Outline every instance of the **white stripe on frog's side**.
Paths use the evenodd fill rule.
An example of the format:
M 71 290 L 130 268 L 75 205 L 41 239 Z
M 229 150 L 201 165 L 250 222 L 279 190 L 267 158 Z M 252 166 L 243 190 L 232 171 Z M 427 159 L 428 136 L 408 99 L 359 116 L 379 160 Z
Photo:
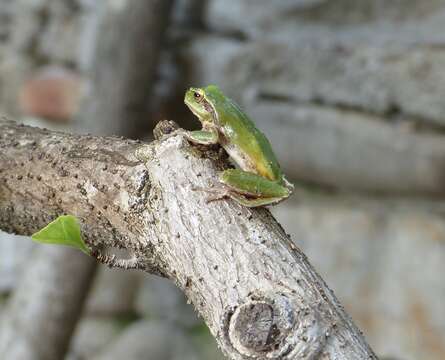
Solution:
M 224 141 L 222 141 L 221 144 L 228 154 L 243 171 L 252 172 L 250 173 L 258 174 L 257 170 L 252 161 L 242 152 L 235 146 Z
M 244 171 L 250 172 L 256 174 L 258 174 L 257 168 L 255 166 L 253 161 L 244 153 L 236 146 L 227 140 L 231 135 L 224 132 L 230 130 L 224 128 L 219 130 L 219 143 L 226 151 L 232 159 L 238 166 L 238 167 Z

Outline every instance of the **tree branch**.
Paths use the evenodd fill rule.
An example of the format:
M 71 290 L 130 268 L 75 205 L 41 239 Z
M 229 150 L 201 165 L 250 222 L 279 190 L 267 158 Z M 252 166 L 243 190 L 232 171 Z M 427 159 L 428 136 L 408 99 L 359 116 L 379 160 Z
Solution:
M 69 213 L 79 217 L 86 243 L 94 247 L 115 247 L 127 249 L 136 257 L 139 269 L 160 274 L 173 280 L 184 292 L 204 319 L 225 353 L 232 359 L 376 359 L 376 357 L 328 287 L 266 209 L 249 209 L 227 200 L 206 204 L 204 193 L 191 190 L 195 186 L 207 186 L 217 179 L 216 170 L 226 166 L 226 161 L 211 151 L 203 152 L 178 135 L 146 145 L 130 140 L 71 135 L 26 127 L 3 121 L 0 126 L 0 227 L 6 231 L 29 235 L 59 215 Z

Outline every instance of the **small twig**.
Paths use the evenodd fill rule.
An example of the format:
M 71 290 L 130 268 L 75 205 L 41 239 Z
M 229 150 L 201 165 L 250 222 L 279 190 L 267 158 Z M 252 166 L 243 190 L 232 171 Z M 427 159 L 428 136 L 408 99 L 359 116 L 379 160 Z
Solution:
M 94 249 L 91 254 L 96 260 L 110 268 L 134 269 L 140 269 L 140 264 L 135 253 L 131 258 L 125 259 L 119 258 L 114 254 L 105 254 L 101 252 L 97 249 Z

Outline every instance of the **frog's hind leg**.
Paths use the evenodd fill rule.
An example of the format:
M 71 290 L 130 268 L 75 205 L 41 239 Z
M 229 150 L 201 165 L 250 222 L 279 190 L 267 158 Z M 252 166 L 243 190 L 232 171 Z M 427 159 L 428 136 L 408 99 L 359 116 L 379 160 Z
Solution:
M 241 204 L 248 207 L 253 207 L 276 204 L 289 196 L 290 192 L 288 188 L 274 181 L 272 181 L 262 176 L 237 169 L 230 169 L 223 172 L 220 177 L 220 181 L 226 186 L 226 195 Z
M 290 192 L 287 188 L 276 181 L 270 180 L 262 176 L 249 172 L 238 169 L 230 169 L 223 171 L 220 175 L 220 181 L 230 189 L 240 194 L 252 197 L 279 197 L 284 198 L 289 196 Z
M 207 203 L 225 198 L 231 198 L 246 207 L 255 207 L 275 204 L 283 200 L 289 196 L 291 192 L 287 187 L 256 174 L 247 172 L 239 169 L 229 169 L 221 173 L 220 178 L 220 184 L 210 188 L 195 187 L 193 190 L 204 191 L 211 194 L 207 199 Z

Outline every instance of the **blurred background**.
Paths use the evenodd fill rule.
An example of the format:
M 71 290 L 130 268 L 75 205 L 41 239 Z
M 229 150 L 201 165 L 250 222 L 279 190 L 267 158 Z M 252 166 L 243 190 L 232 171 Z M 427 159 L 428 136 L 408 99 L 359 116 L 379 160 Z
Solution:
M 189 129 L 200 126 L 182 102 L 186 87 L 214 83 L 244 108 L 269 138 L 289 179 L 296 183 L 295 196 L 271 210 L 345 306 L 379 356 L 398 360 L 445 359 L 445 2 L 441 0 L 282 0 L 278 1 L 258 0 L 0 0 L 0 113 L 27 124 L 72 132 L 122 136 L 150 140 L 153 127 L 160 119 L 170 119 Z M 177 289 L 170 282 L 136 272 L 109 270 L 99 266 L 65 359 L 157 359 L 162 360 L 223 359 L 211 336 Z M 0 322 L 6 323 L 11 298 L 30 266 L 31 253 L 40 250 L 27 239 L 1 233 L 0 238 Z

